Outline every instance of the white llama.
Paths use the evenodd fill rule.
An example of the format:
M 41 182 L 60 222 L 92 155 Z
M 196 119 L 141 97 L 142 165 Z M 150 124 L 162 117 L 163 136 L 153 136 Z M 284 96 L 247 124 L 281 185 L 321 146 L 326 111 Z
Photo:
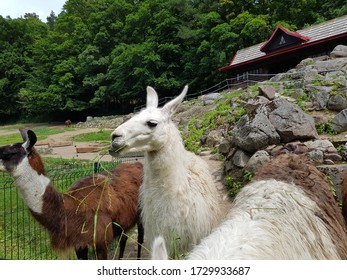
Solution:
M 219 194 L 215 186 L 207 165 L 203 160 L 194 154 L 185 150 L 184 145 L 179 132 L 171 118 L 187 93 L 188 88 L 186 85 L 181 94 L 166 104 L 162 108 L 158 108 L 158 95 L 153 88 L 147 86 L 147 101 L 146 108 L 115 129 L 111 135 L 112 139 L 111 147 L 120 154 L 135 152 L 145 152 L 144 179 L 140 191 L 140 200 L 142 211 L 142 216 L 147 239 L 150 245 L 156 236 L 161 235 L 165 238 L 168 249 L 168 254 L 173 255 L 176 247 L 179 253 L 187 252 L 204 237 L 211 233 L 212 229 L 219 224 L 221 217 Z

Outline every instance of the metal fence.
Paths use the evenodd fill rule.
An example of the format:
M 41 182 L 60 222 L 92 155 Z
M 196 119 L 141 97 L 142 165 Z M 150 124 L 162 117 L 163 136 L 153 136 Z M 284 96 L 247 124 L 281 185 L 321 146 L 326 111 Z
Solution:
M 196 92 L 192 93 L 188 93 L 184 99 L 187 100 L 195 99 L 201 96 L 217 92 L 221 92 L 225 90 L 231 89 L 244 88 L 259 82 L 262 81 L 267 80 L 276 75 L 277 74 L 247 74 L 245 79 L 239 80 L 236 78 L 229 78 L 222 81 L 206 89 Z M 163 105 L 167 102 L 173 99 L 175 97 L 164 97 L 159 99 L 158 107 Z M 140 111 L 146 105 L 141 105 L 134 108 L 134 112 Z
M 226 90 L 231 90 L 241 88 L 246 88 L 261 82 L 278 87 L 282 87 L 287 85 L 289 81 L 270 81 L 271 78 L 282 75 L 288 79 L 293 78 L 297 81 L 291 86 L 292 90 L 302 89 L 301 85 L 294 86 L 298 84 L 298 80 L 303 80 L 307 78 L 306 75 L 312 75 L 317 80 L 321 79 L 322 81 L 325 80 L 324 76 L 320 76 L 317 74 L 325 75 L 329 73 L 340 72 L 345 70 L 341 69 L 331 69 L 329 70 L 320 70 L 319 72 L 316 70 L 305 70 L 290 72 L 273 74 L 269 73 L 265 74 L 258 74 L 246 73 L 242 79 L 236 78 L 229 78 L 222 81 L 206 89 L 196 92 L 187 94 L 184 100 L 190 100 L 195 99 L 201 96 L 209 94 L 218 92 L 222 92 Z M 158 105 L 159 107 L 163 105 L 175 97 L 164 97 L 159 99 Z M 143 104 L 134 108 L 134 112 L 138 112 L 147 105 Z
M 0 172 L 0 258 L 16 260 L 55 259 L 57 258 L 50 246 L 50 240 L 47 231 L 36 221 L 32 217 L 27 207 L 22 200 L 20 195 L 17 190 L 12 177 L 8 173 Z M 73 182 L 82 177 L 105 170 L 110 170 L 122 162 L 132 162 L 138 160 L 138 157 L 119 159 L 112 162 L 93 162 L 86 164 L 82 164 L 75 162 L 61 166 L 55 166 L 47 170 L 47 173 L 50 178 L 52 183 L 59 192 L 66 190 Z

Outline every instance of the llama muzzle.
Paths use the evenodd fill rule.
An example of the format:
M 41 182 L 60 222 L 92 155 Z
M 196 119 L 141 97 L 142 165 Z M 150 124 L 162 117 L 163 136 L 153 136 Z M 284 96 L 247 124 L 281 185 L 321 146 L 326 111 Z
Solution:
M 126 147 L 126 145 L 120 145 L 116 143 L 112 142 L 111 145 L 111 149 L 109 150 L 109 154 L 114 157 L 119 156 L 122 150 L 123 151 Z

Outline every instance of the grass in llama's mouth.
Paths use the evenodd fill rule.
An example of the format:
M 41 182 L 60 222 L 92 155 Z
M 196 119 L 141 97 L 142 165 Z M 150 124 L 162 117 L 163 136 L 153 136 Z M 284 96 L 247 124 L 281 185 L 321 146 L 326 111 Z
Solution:
M 114 148 L 113 146 L 109 151 L 109 154 L 112 156 L 118 156 L 120 152 L 121 151 L 127 146 L 125 145 L 121 146 L 119 146 Z

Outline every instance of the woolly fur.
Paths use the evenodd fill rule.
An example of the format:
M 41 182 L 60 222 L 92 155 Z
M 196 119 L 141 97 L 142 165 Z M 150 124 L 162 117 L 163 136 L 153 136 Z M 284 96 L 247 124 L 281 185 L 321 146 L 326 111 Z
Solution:
M 217 228 L 189 253 L 188 259 L 223 260 L 229 259 L 246 260 L 251 259 L 266 260 L 337 259 L 347 259 L 347 235 L 346 224 L 333 196 L 325 176 L 313 165 L 309 163 L 305 157 L 292 154 L 282 154 L 264 165 L 255 175 L 252 182 L 241 189 L 234 200 L 226 220 Z M 152 251 L 152 257 L 162 257 L 165 253 L 160 235 L 153 244 Z M 346 199 L 346 181 L 342 193 Z
M 231 211 L 226 221 L 190 253 L 187 259 L 291 259 L 295 260 L 304 259 L 341 259 L 326 227 L 319 214 L 321 211 L 315 202 L 306 196 L 304 192 L 295 185 L 274 180 L 265 180 L 252 183 L 244 187 L 237 196 Z

